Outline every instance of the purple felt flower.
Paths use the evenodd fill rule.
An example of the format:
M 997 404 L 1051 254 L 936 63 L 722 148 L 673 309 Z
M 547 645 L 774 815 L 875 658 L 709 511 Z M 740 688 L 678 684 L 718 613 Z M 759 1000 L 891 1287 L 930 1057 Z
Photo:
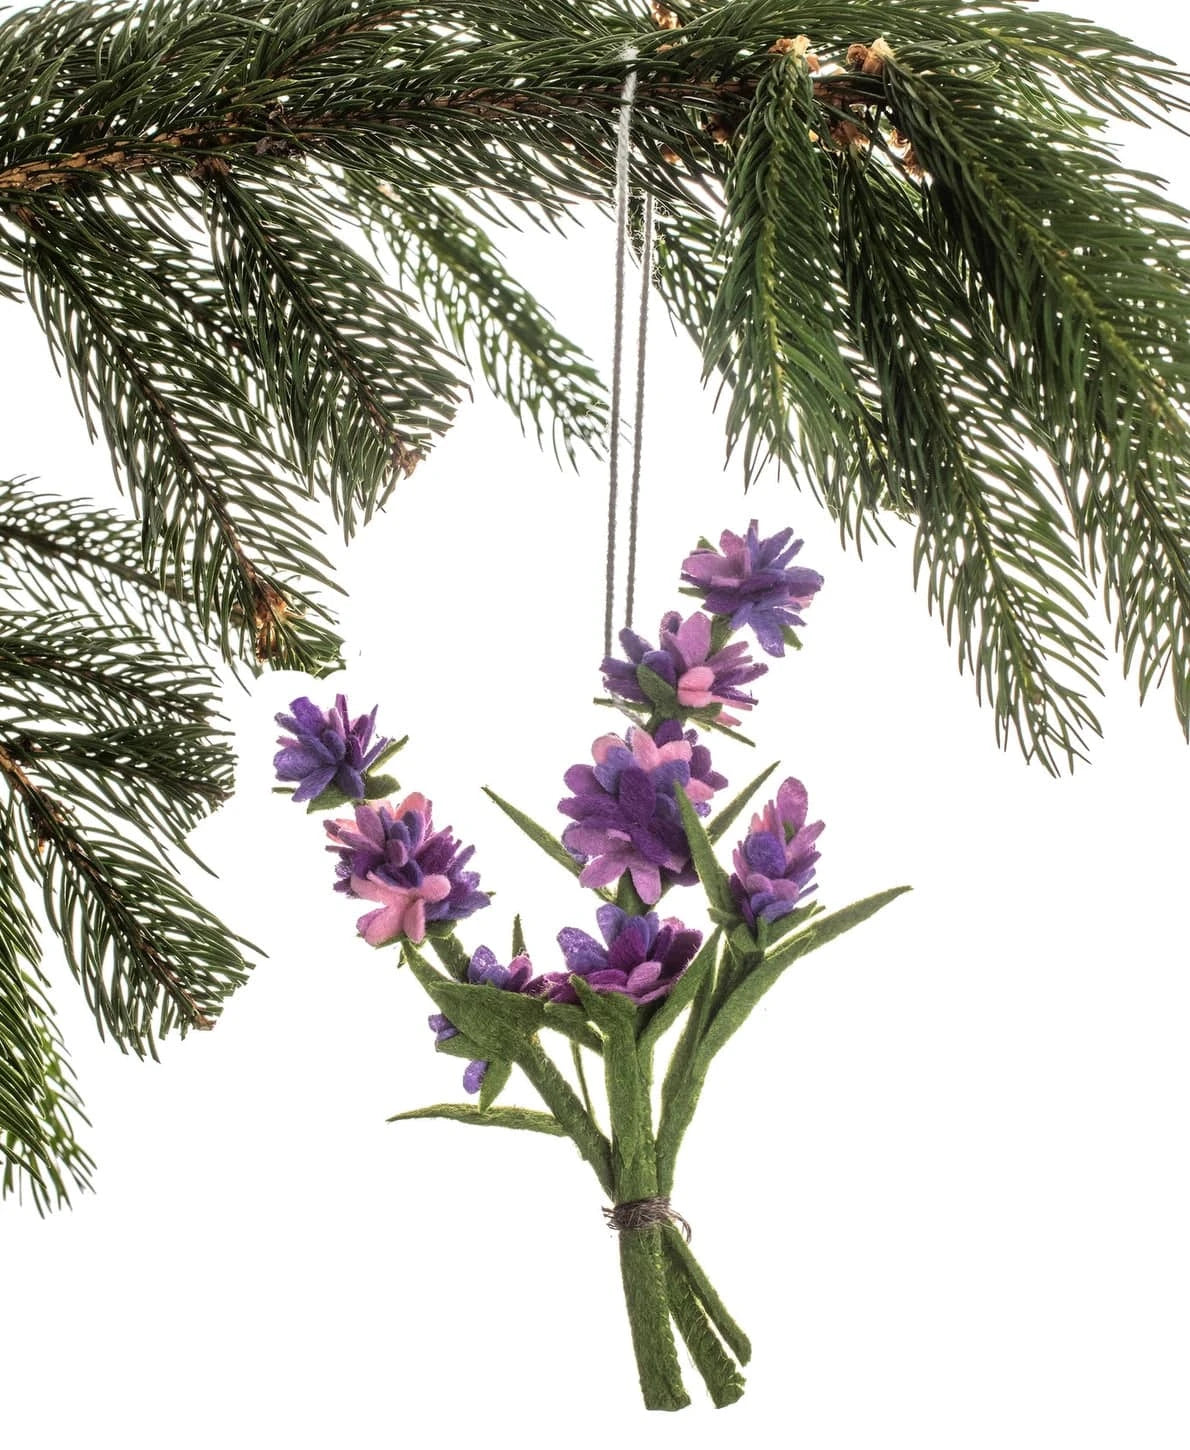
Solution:
M 531 985 L 532 966 L 528 955 L 518 955 L 506 966 L 499 963 L 491 949 L 481 945 L 473 954 L 468 965 L 466 981 L 475 985 L 486 985 L 511 992 L 523 992 Z M 480 1090 L 488 1067 L 487 1060 L 472 1060 L 464 1071 L 463 1086 L 472 1095 Z M 435 1013 L 428 1018 L 428 1024 L 435 1033 L 436 1045 L 458 1035 L 458 1030 L 443 1013 Z
M 733 629 L 752 627 L 762 648 L 772 656 L 784 655 L 784 628 L 804 624 L 798 611 L 808 606 L 824 581 L 818 572 L 789 564 L 804 542 L 792 539 L 792 529 L 786 529 L 766 540 L 759 539 L 757 522 L 753 519 L 744 538 L 725 531 L 720 537 L 720 550 L 699 549 L 684 560 L 682 579 L 703 595 L 703 607 L 712 614 L 729 616 Z
M 489 897 L 478 889 L 478 874 L 464 869 L 475 848 L 457 843 L 449 828 L 433 830 L 431 804 L 421 793 L 412 793 L 400 803 L 358 804 L 354 810 L 354 820 L 338 819 L 323 823 L 332 842 L 327 849 L 338 854 L 336 891 L 379 903 L 379 909 L 359 918 L 358 931 L 373 945 L 385 945 L 402 937 L 421 942 L 427 922 L 460 920 L 489 904 Z
M 623 993 L 639 1004 L 654 1002 L 667 995 L 693 958 L 701 942 L 701 932 L 686 927 L 674 917 L 660 920 L 655 912 L 632 917 L 613 904 L 604 904 L 595 912 L 604 946 L 578 928 L 564 928 L 557 937 L 567 964 L 567 971 L 547 974 L 530 984 L 529 991 L 554 1002 L 575 1003 L 579 1000 L 570 979 L 581 975 L 594 990 Z
M 739 688 L 767 672 L 767 666 L 750 660 L 747 642 L 740 641 L 711 653 L 712 623 L 706 614 L 696 613 L 684 621 L 676 611 L 670 611 L 661 620 L 659 646 L 655 648 L 629 628 L 621 631 L 619 638 L 629 658 L 625 661 L 607 657 L 602 664 L 605 686 L 611 693 L 636 703 L 651 703 L 637 673 L 641 665 L 661 677 L 675 690 L 679 705 L 686 709 L 701 709 L 714 705 L 751 709 L 756 700 Z M 737 725 L 739 720 L 721 709 L 716 718 L 722 724 Z
M 309 698 L 303 697 L 291 703 L 292 715 L 277 714 L 275 720 L 291 735 L 279 737 L 277 742 L 283 747 L 274 757 L 274 769 L 279 780 L 299 782 L 291 798 L 296 802 L 314 799 L 332 784 L 350 799 L 363 799 L 365 792 L 364 773 L 390 742 L 383 737 L 371 744 L 377 709 L 352 721 L 349 717 L 345 697 L 339 694 L 331 711 L 321 711 Z
M 822 821 L 806 825 L 808 802 L 806 788 L 797 780 L 789 777 L 778 789 L 776 800 L 768 803 L 761 814 L 754 816 L 748 833 L 737 847 L 732 858 L 735 871 L 729 885 L 747 923 L 754 929 L 759 919 L 772 922 L 793 911 L 799 900 L 817 888 L 811 884 L 819 854 L 813 845 L 825 826 Z
M 652 736 L 641 727 L 630 728 L 626 740 L 612 734 L 598 738 L 592 748 L 595 766 L 573 765 L 565 774 L 566 785 L 576 794 L 559 802 L 559 809 L 574 820 L 563 832 L 562 844 L 583 866 L 579 882 L 590 887 L 610 886 L 627 870 L 641 899 L 650 906 L 659 899 L 664 881 L 692 884 L 696 879 L 673 788 L 679 783 L 700 814 L 709 812 L 708 802 L 714 791 L 726 785 L 726 779 L 712 770 L 709 750 L 698 744 L 695 730 L 683 733 L 677 721 L 665 721 Z

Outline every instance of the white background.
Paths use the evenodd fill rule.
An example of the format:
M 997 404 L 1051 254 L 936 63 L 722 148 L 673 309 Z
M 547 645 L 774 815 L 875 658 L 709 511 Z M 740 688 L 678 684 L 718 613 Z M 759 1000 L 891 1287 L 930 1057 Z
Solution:
M 690 347 L 659 321 L 651 341 L 641 566 L 642 625 L 672 605 L 679 561 L 701 532 L 794 524 L 828 583 L 808 614 L 804 651 L 760 681 L 755 752 L 719 747 L 716 760 L 736 785 L 779 755 L 825 821 L 819 895 L 828 907 L 903 881 L 914 893 L 792 972 L 716 1064 L 680 1168 L 674 1202 L 694 1225 L 695 1250 L 756 1345 L 745 1400 L 721 1413 L 703 1404 L 674 1417 L 639 1410 L 615 1256 L 594 1180 L 566 1142 L 423 1122 L 385 1125 L 386 1114 L 461 1094 L 461 1063 L 433 1054 L 425 1000 L 410 977 L 354 937 L 354 907 L 331 895 L 319 824 L 269 791 L 274 712 L 311 687 L 298 676 L 272 677 L 228 700 L 240 754 L 237 797 L 195 840 L 218 874 L 205 898 L 268 954 L 213 1033 L 166 1045 L 159 1067 L 99 1042 L 80 994 L 55 962 L 58 1006 L 92 1118 L 98 1192 L 45 1222 L 11 1202 L 0 1207 L 0 1440 L 13 1445 L 374 1447 L 411 1444 L 773 1446 L 820 1450 L 1185 1446 L 1189 1440 L 1190 1000 L 1184 949 L 1187 757 L 1167 691 L 1141 709 L 1113 663 L 1092 765 L 1058 781 L 995 748 L 991 722 L 910 583 L 910 545 L 847 554 L 811 496 L 771 480 L 744 499 Z M 350 670 L 311 692 L 380 706 L 384 729 L 413 736 L 396 772 L 469 842 L 495 905 L 463 926 L 464 942 L 504 949 L 513 912 L 521 909 L 538 969 L 554 966 L 553 935 L 567 922 L 591 928 L 591 902 L 479 794 L 485 783 L 550 821 L 563 774 L 613 718 L 591 706 L 601 651 L 604 470 L 559 473 L 496 404 L 482 398 L 345 558 Z M 106 455 L 89 448 L 28 311 L 9 307 L 1 356 L 5 468 L 63 491 L 106 488 Z M 580 236 L 513 240 L 508 254 L 601 364 L 609 355 L 612 236 L 598 221 Z M 1081 7 L 1178 57 L 1188 38 L 1151 0 L 1119 14 L 1102 3 Z M 1136 163 L 1185 176 L 1188 142 L 1136 140 Z

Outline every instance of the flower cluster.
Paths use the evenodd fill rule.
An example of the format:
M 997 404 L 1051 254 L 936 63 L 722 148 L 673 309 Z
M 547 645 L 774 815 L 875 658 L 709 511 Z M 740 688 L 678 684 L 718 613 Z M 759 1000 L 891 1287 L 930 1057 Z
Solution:
M 570 978 L 580 975 L 593 990 L 623 993 L 640 1006 L 664 998 L 689 965 L 701 942 L 701 933 L 685 927 L 676 917 L 660 920 L 655 912 L 633 917 L 611 903 L 598 908 L 596 915 L 604 946 L 578 928 L 564 928 L 557 936 L 568 970 L 545 975 L 527 989 L 554 1002 L 573 1003 L 579 1001 Z
M 306 696 L 291 702 L 292 715 L 277 714 L 275 720 L 291 735 L 279 737 L 278 742 L 283 748 L 273 757 L 277 778 L 284 782 L 298 782 L 292 800 L 299 802 L 315 799 L 333 785 L 348 799 L 359 800 L 365 796 L 364 773 L 390 742 L 386 737 L 372 742 L 376 709 L 351 721 L 348 712 L 345 697 L 339 693 L 332 710 L 322 711 Z
M 658 901 L 664 884 L 677 881 L 689 885 L 696 879 L 674 791 L 679 784 L 700 814 L 705 814 L 714 791 L 726 785 L 725 778 L 712 770 L 709 750 L 698 744 L 695 730 L 683 733 L 677 721 L 665 721 L 652 736 L 641 727 L 630 728 L 626 740 L 614 735 L 601 736 L 593 744 L 594 767 L 577 763 L 563 777 L 574 795 L 559 802 L 559 810 L 573 819 L 562 835 L 563 846 L 584 866 L 579 879 L 583 886 L 602 887 L 617 881 L 627 871 L 641 900 L 650 906 Z
M 740 688 L 767 672 L 767 665 L 751 661 L 746 643 L 742 641 L 712 650 L 712 622 L 707 615 L 697 612 L 684 621 L 676 611 L 667 613 L 661 620 L 659 646 L 654 648 L 644 638 L 627 628 L 619 636 L 628 657 L 627 661 L 606 657 L 602 666 L 605 686 L 612 694 L 634 703 L 651 703 L 639 673 L 642 668 L 652 671 L 675 691 L 678 704 L 686 710 L 699 710 L 714 705 L 750 710 L 757 702 Z M 721 708 L 716 718 L 720 724 L 737 725 L 740 721 Z
M 703 596 L 703 606 L 710 614 L 728 616 L 733 629 L 751 627 L 764 651 L 773 656 L 783 656 L 787 629 L 804 624 L 799 611 L 809 605 L 824 581 L 818 572 L 789 564 L 804 543 L 793 539 L 789 528 L 767 539 L 759 539 L 757 522 L 753 519 L 744 538 L 724 530 L 720 539 L 720 551 L 708 548 L 696 551 L 684 560 L 682 579 Z
M 533 968 L 527 955 L 518 955 L 506 966 L 500 964 L 488 946 L 479 946 L 468 963 L 466 981 L 473 985 L 488 985 L 501 990 L 523 993 L 530 984 Z M 465 1069 L 463 1083 L 465 1091 L 472 1094 L 479 1092 L 489 1065 L 487 1060 L 472 1060 Z M 443 1013 L 434 1013 L 428 1019 L 428 1024 L 435 1033 L 435 1043 L 440 1044 L 458 1035 L 458 1030 Z
M 807 825 L 808 798 L 804 785 L 790 777 L 779 787 L 775 801 L 768 802 L 761 814 L 754 816 L 748 833 L 738 845 L 733 856 L 734 873 L 730 881 L 731 891 L 748 925 L 754 929 L 759 921 L 774 921 L 793 911 L 799 900 L 817 888 L 811 884 L 819 854 L 813 845 L 825 826 L 821 821 Z
M 423 940 L 427 922 L 460 920 L 489 904 L 489 897 L 478 889 L 478 874 L 464 869 L 475 848 L 462 848 L 448 828 L 434 831 L 430 803 L 422 794 L 412 793 L 399 804 L 356 805 L 353 820 L 339 819 L 323 823 L 332 842 L 327 849 L 338 854 L 336 890 L 379 904 L 377 909 L 359 918 L 358 931 L 373 946 L 386 945 L 404 936 L 415 943 Z

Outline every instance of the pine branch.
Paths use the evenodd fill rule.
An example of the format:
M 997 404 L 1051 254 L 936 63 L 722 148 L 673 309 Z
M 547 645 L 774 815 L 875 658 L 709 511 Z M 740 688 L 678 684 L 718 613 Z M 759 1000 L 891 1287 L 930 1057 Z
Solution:
M 801 427 L 800 451 L 816 477 L 829 472 L 860 408 L 853 379 L 839 348 L 840 321 L 834 311 L 835 294 L 829 270 L 831 252 L 830 203 L 811 133 L 815 114 L 810 72 L 803 47 L 777 58 L 759 84 L 727 183 L 724 247 L 728 260 L 706 333 L 704 352 L 707 371 L 735 368 L 738 380 L 727 411 L 728 451 L 742 438 L 745 476 L 752 480 L 771 455 L 792 463 L 787 437 L 790 407 L 797 410 Z
M 1092 578 L 1101 568 L 1126 670 L 1135 660 L 1142 699 L 1153 680 L 1172 670 L 1178 715 L 1190 739 L 1190 536 L 1183 480 L 1190 439 L 1190 214 L 1169 202 L 1141 176 L 1122 170 L 1110 153 L 1065 131 L 995 108 L 987 83 L 930 52 L 900 57 L 885 72 L 890 99 L 919 159 L 933 177 L 925 215 L 933 240 L 966 275 L 972 311 L 986 316 L 1017 404 L 1034 417 L 1063 481 L 1075 528 Z
M 0 566 L 8 579 L 1 587 L 15 610 L 32 608 L 44 614 L 58 613 L 65 607 L 77 607 L 117 626 L 135 630 L 149 626 L 176 648 L 201 649 L 177 589 L 164 588 L 144 567 L 135 523 L 110 510 L 83 505 L 79 501 L 31 491 L 29 479 L 0 480 Z
M 0 616 L 0 774 L 26 825 L 8 844 L 42 886 L 46 913 L 103 1029 L 137 1053 L 155 1052 L 155 1038 L 177 1027 L 211 1027 L 225 997 L 245 979 L 247 968 L 238 943 L 185 889 L 161 849 L 161 837 L 185 849 L 184 836 L 230 789 L 231 757 L 210 715 L 212 681 L 199 674 L 191 663 L 156 652 L 144 636 L 114 633 L 78 616 L 52 618 Z
M 909 500 L 919 521 L 914 576 L 927 572 L 929 605 L 938 604 L 950 638 L 958 634 L 960 666 L 968 665 L 994 707 L 998 741 L 1013 729 L 1027 758 L 1036 754 L 1052 772 L 1060 755 L 1070 764 L 1085 751 L 1084 730 L 1099 730 L 1085 699 L 1103 652 L 1086 623 L 1086 583 L 1050 484 L 1030 468 L 1022 440 L 1037 450 L 1042 442 L 1024 418 L 1008 428 L 1000 400 L 1012 385 L 994 361 L 996 349 L 986 329 L 971 331 L 961 279 L 927 251 L 913 189 L 876 157 L 847 154 L 839 171 L 841 260 L 858 334 L 878 378 L 883 404 L 881 423 L 892 492 Z
M 451 425 L 458 392 L 457 375 L 415 314 L 415 304 L 392 289 L 380 275 L 323 228 L 314 211 L 291 189 L 266 188 L 265 178 L 242 169 L 238 177 L 212 170 L 207 187 L 207 210 L 216 263 L 238 329 L 270 385 L 270 402 L 283 419 L 299 464 L 310 482 L 326 488 L 350 538 L 357 507 L 365 520 L 385 501 L 397 477 L 411 473 L 426 446 Z
M 504 268 L 498 251 L 458 203 L 437 191 L 407 195 L 386 184 L 354 186 L 345 178 L 345 186 L 381 239 L 399 274 L 421 294 L 445 342 L 476 361 L 490 389 L 507 403 L 523 425 L 531 424 L 540 443 L 544 440 L 546 420 L 551 420 L 555 454 L 560 456 L 559 443 L 573 465 L 578 446 L 601 452 L 606 434 L 606 398 L 597 373 L 583 354 L 556 329 L 549 315 Z
M 0 1161 L 0 1196 L 28 1193 L 39 1213 L 68 1202 L 71 1190 L 89 1188 L 92 1161 L 76 1140 L 76 1125 L 86 1120 L 38 966 L 39 952 L 33 924 L 11 864 L 12 817 L 10 811 L 0 817 Z
M 182 585 L 202 631 L 212 631 L 229 657 L 241 653 L 285 667 L 321 670 L 333 661 L 335 644 L 308 598 L 285 583 L 285 572 L 329 585 L 324 561 L 308 541 L 314 526 L 294 512 L 292 491 L 284 486 L 285 458 L 270 442 L 271 427 L 229 359 L 158 284 L 156 274 L 163 266 L 181 274 L 195 269 L 194 257 L 159 228 L 138 227 L 131 218 L 115 219 L 95 206 L 84 222 L 52 211 L 23 217 L 30 232 L 26 284 L 48 336 L 63 358 L 92 435 L 101 426 L 111 447 L 114 465 L 141 508 L 142 551 L 155 565 L 163 585 Z M 137 258 L 154 255 L 153 264 L 140 266 Z

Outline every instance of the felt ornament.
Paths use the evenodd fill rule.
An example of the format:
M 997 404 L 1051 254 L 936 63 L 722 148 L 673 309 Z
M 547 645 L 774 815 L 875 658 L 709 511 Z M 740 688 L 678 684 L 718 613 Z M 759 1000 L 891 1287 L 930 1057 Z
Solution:
M 896 887 L 830 913 L 814 899 L 821 822 L 810 822 L 808 791 L 799 779 L 787 777 L 741 832 L 737 823 L 778 766 L 769 766 L 732 797 L 703 735 L 748 745 L 729 710 L 752 710 L 757 700 L 745 690 L 768 670 L 750 657 L 750 634 L 768 656 L 783 657 L 823 581 L 793 561 L 801 546 L 789 529 L 762 540 L 754 520 L 743 536 L 724 532 L 717 550 L 704 540 L 683 562 L 682 581 L 701 607 L 687 617 L 666 613 L 655 644 L 627 628 L 619 636 L 626 658 L 603 659 L 604 705 L 621 711 L 628 724 L 595 740 L 590 760 L 566 769 L 560 837 L 491 791 L 489 795 L 536 845 L 595 894 L 594 924 L 563 928 L 554 962 L 531 961 L 518 915 L 506 959 L 486 943 L 464 947 L 459 927 L 490 904 L 471 863 L 474 848 L 434 824 L 431 801 L 422 792 L 381 800 L 397 783 L 377 772 L 403 744 L 374 738 L 376 710 L 353 720 L 341 695 L 327 711 L 304 697 L 277 719 L 286 730 L 274 762 L 279 781 L 309 810 L 336 810 L 350 799 L 353 813 L 324 822 L 339 892 L 366 905 L 356 929 L 373 947 L 395 946 L 435 1008 L 427 1020 L 437 1052 L 466 1061 L 461 1083 L 470 1100 L 399 1112 L 390 1122 L 427 1118 L 568 1137 L 591 1168 L 606 1200 L 604 1218 L 617 1234 L 628 1323 L 645 1407 L 672 1411 L 688 1404 L 676 1344 L 680 1336 L 716 1407 L 738 1400 L 751 1347 L 692 1251 L 690 1223 L 671 1205 L 677 1155 L 715 1056 L 791 964 L 871 916 L 908 888 Z M 698 887 L 704 923 L 666 913 L 662 898 L 681 887 Z M 499 1102 L 516 1065 L 539 1098 L 531 1107 Z M 727 867 L 717 849 L 734 827 L 737 839 Z M 674 1028 L 665 1068 L 655 1061 L 659 1042 Z M 660 1112 L 653 1113 L 653 1083 L 661 1072 Z M 571 1059 L 569 1074 L 553 1057 L 558 1047 Z

